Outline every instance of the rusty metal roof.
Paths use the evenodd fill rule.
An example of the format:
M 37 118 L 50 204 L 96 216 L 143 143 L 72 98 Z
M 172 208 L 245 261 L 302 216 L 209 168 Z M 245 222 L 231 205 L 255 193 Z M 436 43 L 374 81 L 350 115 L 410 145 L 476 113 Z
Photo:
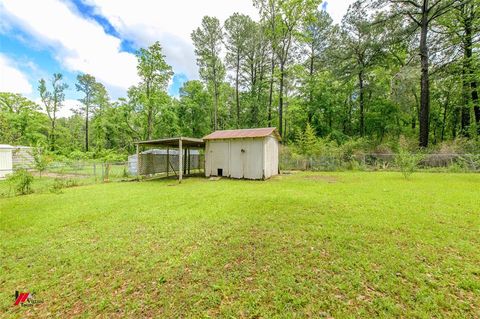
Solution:
M 270 127 L 266 128 L 243 129 L 233 130 L 224 130 L 216 131 L 202 138 L 205 140 L 223 139 L 246 138 L 250 138 L 265 137 L 273 134 L 279 141 L 281 138 L 276 128 L 274 127 Z

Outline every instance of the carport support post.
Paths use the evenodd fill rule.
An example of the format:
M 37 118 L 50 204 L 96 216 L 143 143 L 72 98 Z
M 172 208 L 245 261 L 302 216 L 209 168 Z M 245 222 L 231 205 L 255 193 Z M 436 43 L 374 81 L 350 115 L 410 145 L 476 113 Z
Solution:
M 167 152 L 166 167 L 166 175 L 168 178 L 169 174 L 169 163 L 170 165 L 169 160 L 169 147 L 167 147 Z
M 182 142 L 182 138 L 180 138 L 179 141 L 179 183 L 181 183 L 183 175 L 183 156 Z
M 191 155 L 190 148 L 188 148 L 188 169 L 187 169 L 189 176 L 191 172 Z
M 137 163 L 137 167 L 136 171 L 137 181 L 139 178 L 140 163 L 139 150 L 139 144 L 136 144 L 136 149 Z M 102 172 L 103 170 L 103 165 L 102 167 Z
M 185 176 L 187 174 L 188 160 L 188 154 L 187 156 L 188 152 L 187 154 L 188 146 L 186 149 L 185 147 L 184 154 L 184 172 Z

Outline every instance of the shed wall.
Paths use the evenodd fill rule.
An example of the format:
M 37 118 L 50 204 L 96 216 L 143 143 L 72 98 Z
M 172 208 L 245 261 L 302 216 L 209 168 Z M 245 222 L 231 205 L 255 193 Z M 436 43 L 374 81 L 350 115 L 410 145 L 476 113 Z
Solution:
M 279 169 L 279 143 L 276 138 L 272 136 L 267 136 L 264 141 L 264 151 L 265 157 L 264 155 L 265 178 L 269 178 L 272 176 L 278 175 Z
M 207 177 L 212 176 L 218 176 L 218 170 L 222 168 L 222 176 L 236 178 L 257 179 L 261 179 L 265 178 L 265 138 L 262 137 L 258 138 L 241 138 L 218 140 L 206 140 L 206 166 L 205 173 Z
M 0 179 L 2 179 L 6 177 L 6 175 L 11 174 L 13 171 L 12 153 L 12 149 L 0 149 Z
M 206 145 L 205 164 L 205 172 L 206 176 L 218 176 L 218 168 L 223 170 L 222 176 L 230 176 L 230 169 L 229 165 L 230 159 L 230 140 L 215 140 L 213 141 L 207 141 Z

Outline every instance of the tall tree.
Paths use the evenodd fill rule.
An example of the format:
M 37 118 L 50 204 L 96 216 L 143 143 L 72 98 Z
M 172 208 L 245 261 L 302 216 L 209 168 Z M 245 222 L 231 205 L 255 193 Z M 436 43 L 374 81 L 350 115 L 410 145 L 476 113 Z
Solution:
M 161 106 L 169 100 L 166 91 L 170 80 L 173 75 L 172 67 L 167 64 L 160 44 L 158 41 L 146 49 L 142 48 L 137 53 L 137 59 L 138 61 L 137 70 L 141 80 L 138 86 L 130 89 L 130 95 L 142 109 L 146 116 L 146 129 L 144 135 L 144 139 L 151 139 L 154 128 L 155 118 L 159 111 Z
M 221 59 L 221 49 L 223 38 L 223 32 L 219 20 L 214 17 L 205 16 L 202 20 L 201 26 L 192 32 L 191 35 L 195 48 L 195 53 L 197 57 L 197 63 L 199 67 L 200 76 L 206 83 L 213 92 L 213 128 L 215 131 L 218 127 L 218 115 L 220 88 L 225 76 L 225 68 Z
M 241 69 L 246 57 L 248 38 L 254 36 L 250 33 L 255 30 L 253 26 L 255 23 L 249 16 L 237 13 L 235 13 L 227 19 L 224 24 L 225 32 L 225 46 L 227 51 L 226 54 L 226 64 L 233 69 L 234 73 L 235 96 L 236 112 L 236 126 L 238 129 L 241 125 L 240 89 L 239 89 L 241 78 Z
M 249 102 L 250 114 L 247 121 L 248 125 L 255 127 L 259 126 L 263 118 L 260 107 L 264 103 L 265 91 L 267 87 L 267 73 L 269 69 L 269 44 L 265 34 L 265 25 L 260 23 L 253 22 L 248 24 L 247 32 L 248 36 L 246 40 L 246 45 L 244 62 L 241 70 L 243 86 L 249 91 L 248 98 Z M 268 124 L 270 127 L 271 113 L 271 104 L 266 108 L 267 116 L 270 115 Z
M 382 48 L 386 47 L 385 39 L 382 39 L 382 34 L 378 28 L 372 25 L 372 21 L 369 17 L 361 1 L 357 1 L 349 7 L 349 9 L 342 21 L 342 36 L 338 45 L 342 52 L 343 60 L 347 61 L 346 66 L 343 70 L 348 73 L 352 73 L 356 75 L 358 83 L 359 121 L 359 130 L 360 136 L 365 136 L 365 92 L 366 78 L 370 70 L 377 64 L 384 53 Z
M 46 82 L 43 78 L 39 82 L 39 86 L 38 88 L 41 100 L 50 121 L 49 144 L 52 151 L 56 151 L 56 125 L 58 112 L 62 106 L 65 98 L 64 90 L 68 88 L 67 83 L 63 83 L 63 78 L 62 74 L 58 73 L 54 73 L 51 81 L 51 85 L 52 89 L 50 92 L 47 88 Z
M 430 97 L 430 87 L 429 72 L 430 58 L 428 41 L 429 33 L 432 24 L 440 17 L 447 13 L 456 5 L 465 0 L 374 0 L 375 4 L 386 5 L 391 9 L 392 13 L 391 18 L 401 17 L 413 23 L 413 28 L 409 29 L 415 31 L 420 30 L 420 38 L 418 48 L 420 59 L 421 73 L 420 86 L 421 90 L 420 97 L 420 107 L 419 122 L 420 126 L 419 139 L 419 147 L 427 147 L 429 142 Z
M 27 145 L 43 143 L 46 137 L 46 128 L 48 128 L 48 121 L 45 114 L 40 112 L 40 107 L 35 103 L 19 94 L 0 92 L 0 143 L 6 143 Z
M 318 80 L 317 73 L 326 62 L 326 58 L 325 53 L 330 44 L 330 38 L 333 30 L 332 27 L 332 20 L 328 13 L 322 10 L 317 10 L 311 18 L 304 21 L 301 32 L 301 41 L 303 45 L 303 50 L 302 55 L 306 57 L 306 58 L 303 62 L 306 73 L 305 79 L 302 83 L 307 105 L 307 111 L 308 115 L 307 119 L 311 124 L 316 105 L 315 101 L 315 93 L 319 93 L 317 90 L 316 80 Z
M 98 107 L 107 101 L 108 101 L 108 95 L 105 88 L 101 83 L 97 82 L 94 76 L 87 74 L 83 74 L 77 76 L 76 90 L 83 93 L 84 97 L 78 100 L 84 105 L 81 110 L 85 117 L 85 151 L 88 152 L 89 150 L 89 126 L 90 114 Z
M 478 94 L 478 66 L 478 58 L 474 54 L 474 45 L 480 41 L 480 1 L 476 0 L 470 0 L 468 1 L 463 1 L 453 9 L 451 13 L 441 20 L 441 24 L 446 27 L 450 37 L 450 42 L 460 47 L 462 52 L 462 71 L 463 93 L 463 106 L 461 110 L 461 119 L 462 133 L 468 137 L 469 132 L 471 105 L 473 105 L 476 126 L 478 134 L 480 135 L 480 106 Z
M 211 103 L 211 98 L 207 91 L 204 87 L 203 83 L 197 80 L 194 80 L 185 82 L 180 90 L 179 111 L 179 117 L 182 119 L 181 124 L 181 133 L 195 137 L 202 137 L 209 132 L 209 116 L 208 108 Z
M 284 98 L 285 80 L 287 67 L 290 60 L 296 34 L 303 20 L 308 16 L 312 14 L 322 1 L 318 0 L 254 0 L 254 4 L 259 10 L 261 18 L 269 24 L 268 32 L 267 33 L 270 39 L 273 53 L 278 62 L 279 70 L 279 86 L 278 125 L 280 134 L 283 134 L 283 118 Z

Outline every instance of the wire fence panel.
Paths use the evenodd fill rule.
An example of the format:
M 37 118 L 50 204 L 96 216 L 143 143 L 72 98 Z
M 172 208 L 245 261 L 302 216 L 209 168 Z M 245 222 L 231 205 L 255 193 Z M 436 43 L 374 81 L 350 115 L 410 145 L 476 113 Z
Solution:
M 354 169 L 369 170 L 394 170 L 398 169 L 396 157 L 400 155 L 391 153 L 387 154 L 380 154 L 357 154 L 349 156 L 322 155 L 320 156 L 292 156 L 288 154 L 280 157 L 280 170 L 298 170 L 329 171 Z M 480 172 L 480 154 L 425 154 L 419 162 L 417 166 L 422 169 L 444 170 L 456 172 Z
M 45 171 L 37 173 L 46 177 L 61 178 L 88 179 L 92 179 L 96 182 L 102 182 L 126 179 L 132 177 L 129 171 L 127 162 L 82 162 L 61 163 L 52 163 L 46 167 Z
M 137 166 L 139 169 L 139 175 L 152 175 L 160 173 L 172 172 L 172 174 L 176 174 L 178 172 L 179 164 L 179 155 L 170 155 L 162 154 L 146 153 L 148 154 L 139 154 L 139 160 Z M 184 170 L 190 171 L 194 170 L 196 171 L 204 168 L 204 155 L 200 154 L 190 154 L 189 156 L 183 157 L 183 166 Z

